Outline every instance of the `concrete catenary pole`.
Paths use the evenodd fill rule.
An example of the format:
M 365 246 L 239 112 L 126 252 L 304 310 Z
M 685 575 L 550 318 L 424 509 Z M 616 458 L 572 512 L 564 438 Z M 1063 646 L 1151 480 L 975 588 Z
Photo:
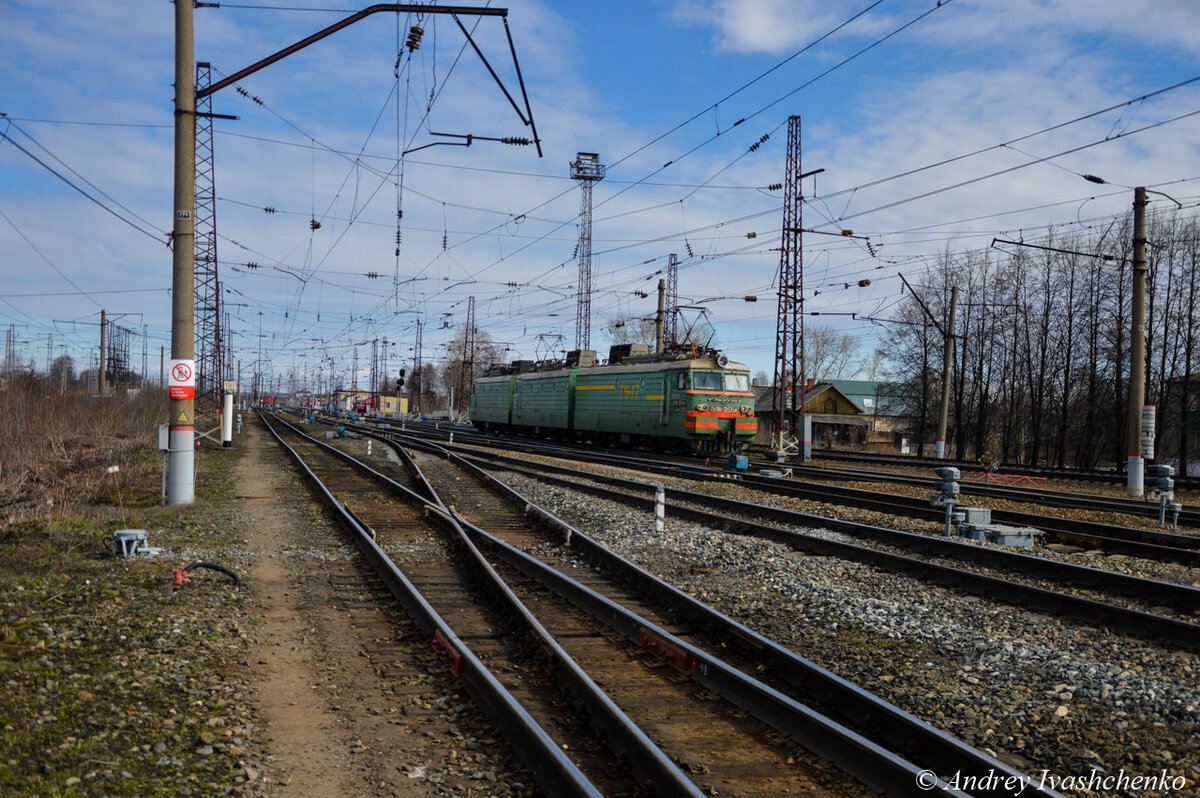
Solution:
M 1131 324 L 1131 358 L 1127 423 L 1128 464 L 1127 469 L 1127 495 L 1132 498 L 1142 498 L 1144 494 L 1144 463 L 1141 452 L 1140 433 L 1145 377 L 1145 306 L 1146 256 L 1146 217 L 1147 193 L 1145 187 L 1136 187 L 1134 203 L 1132 319 Z
M 195 121 L 194 51 L 193 42 L 193 3 L 175 2 L 175 40 L 176 46 L 175 85 L 174 199 L 171 362 L 173 371 L 181 360 L 194 378 L 194 297 Z M 194 500 L 194 389 L 168 392 L 177 394 L 169 398 L 169 450 L 168 501 L 170 505 L 191 504 Z
M 954 285 L 951 290 L 951 297 L 948 322 L 944 337 L 943 377 L 940 404 L 938 435 L 935 446 L 935 457 L 939 459 L 945 459 L 949 400 L 953 358 L 955 347 L 955 338 L 954 333 L 956 321 L 956 312 L 959 288 Z

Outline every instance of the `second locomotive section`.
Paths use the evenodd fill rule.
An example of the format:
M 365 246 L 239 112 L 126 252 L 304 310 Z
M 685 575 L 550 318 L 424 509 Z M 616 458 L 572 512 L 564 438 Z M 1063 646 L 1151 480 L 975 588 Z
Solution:
M 594 351 L 571 352 L 566 363 L 535 364 L 531 361 L 518 361 L 475 381 L 470 409 L 470 419 L 478 429 L 525 435 L 711 453 L 743 450 L 755 437 L 757 429 L 749 368 L 711 350 L 701 355 L 663 356 L 636 353 L 628 347 L 613 347 L 608 364 L 596 366 Z

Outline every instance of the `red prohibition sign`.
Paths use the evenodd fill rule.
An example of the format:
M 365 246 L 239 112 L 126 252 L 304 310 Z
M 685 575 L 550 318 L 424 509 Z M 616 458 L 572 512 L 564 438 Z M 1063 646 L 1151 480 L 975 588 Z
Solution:
M 182 383 L 186 383 L 190 381 L 192 372 L 190 367 L 186 364 L 181 363 L 175 365 L 172 369 L 172 375 L 176 382 Z

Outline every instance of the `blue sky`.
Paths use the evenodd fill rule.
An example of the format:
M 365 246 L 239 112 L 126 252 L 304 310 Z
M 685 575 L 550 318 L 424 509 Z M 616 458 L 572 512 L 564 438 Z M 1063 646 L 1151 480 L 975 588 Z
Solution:
M 544 151 L 477 140 L 471 147 L 434 146 L 397 158 L 397 150 L 443 141 L 432 132 L 500 137 L 530 135 L 472 52 L 451 18 L 429 16 L 421 48 L 396 67 L 397 47 L 415 20 L 382 13 L 240 82 L 251 99 L 228 89 L 215 96 L 214 110 L 240 118 L 215 123 L 218 251 L 237 358 L 252 372 L 262 321 L 264 357 L 275 372 L 312 371 L 332 357 L 343 375 L 362 341 L 389 338 L 391 359 L 411 360 L 416 319 L 424 322 L 424 358 L 431 362 L 466 320 L 469 297 L 475 297 L 476 325 L 518 357 L 534 357 L 541 334 L 574 344 L 579 192 L 567 168 L 577 151 L 598 152 L 609 172 L 594 190 L 592 347 L 606 351 L 605 321 L 653 312 L 656 281 L 671 252 L 681 256 L 680 300 L 706 307 L 720 344 L 733 358 L 772 372 L 782 193 L 766 187 L 783 180 L 787 116 L 803 116 L 803 168 L 826 170 L 803 184 L 805 227 L 869 234 L 872 244 L 818 235 L 805 236 L 806 309 L 872 348 L 886 328 L 830 313 L 887 314 L 900 297 L 898 271 L 911 280 L 942 252 L 985 248 L 993 237 L 1071 232 L 1128 209 L 1134 185 L 1156 186 L 1189 205 L 1200 199 L 1200 114 L 1200 81 L 1005 146 L 1001 145 L 1200 76 L 1200 6 L 1188 0 L 969 1 L 664 0 L 660 2 L 547 2 L 512 0 L 507 17 Z M 101 307 L 138 332 L 146 324 L 151 375 L 157 375 L 156 353 L 168 340 L 171 255 L 164 244 L 172 197 L 173 6 L 168 0 L 0 2 L 0 170 L 0 328 L 14 324 L 23 359 L 43 367 L 48 337 L 86 366 Z M 196 9 L 195 52 L 227 75 L 359 9 L 323 0 L 242 3 L 309 11 L 230 6 Z M 516 85 L 501 23 L 485 18 L 473 29 L 476 40 L 512 92 Z M 94 203 L 39 164 L 17 144 L 100 201 Z M 401 256 L 394 255 L 397 211 L 403 211 Z M 1081 173 L 1101 175 L 1112 185 L 1087 184 Z M 928 169 L 947 158 L 982 150 L 978 155 Z

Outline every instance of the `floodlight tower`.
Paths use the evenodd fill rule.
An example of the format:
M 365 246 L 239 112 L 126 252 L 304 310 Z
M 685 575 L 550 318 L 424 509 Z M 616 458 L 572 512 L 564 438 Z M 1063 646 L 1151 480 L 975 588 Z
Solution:
M 592 185 L 605 177 L 605 166 L 599 162 L 598 154 L 580 152 L 571 164 L 571 178 L 580 182 L 581 194 L 578 295 L 575 346 L 577 350 L 590 349 L 590 340 L 592 278 L 591 269 L 592 229 Z

